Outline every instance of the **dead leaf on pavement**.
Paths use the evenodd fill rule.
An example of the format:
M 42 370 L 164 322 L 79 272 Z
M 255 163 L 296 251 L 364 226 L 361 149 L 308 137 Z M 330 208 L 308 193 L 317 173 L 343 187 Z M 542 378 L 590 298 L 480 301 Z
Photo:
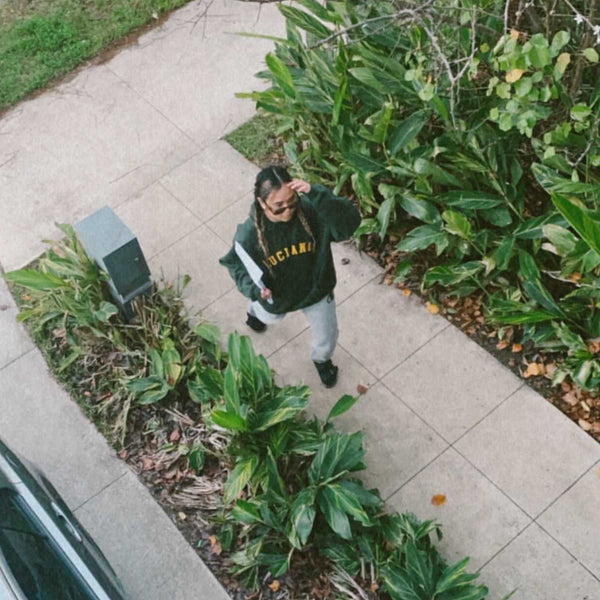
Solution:
M 275 579 L 268 587 L 272 590 L 270 591 L 276 592 L 278 591 L 280 587 L 280 583 L 279 580 Z
M 511 350 L 513 353 L 517 353 L 522 351 L 522 345 L 518 343 L 514 343 L 512 346 Z
M 368 389 L 367 387 L 361 384 L 360 383 L 357 387 L 357 390 L 358 394 L 362 395 L 366 393 L 367 393 Z
M 585 431 L 590 431 L 592 427 L 591 423 L 583 419 L 579 419 L 578 422 L 579 426 Z
M 209 540 L 211 545 L 210 549 L 213 554 L 220 555 L 222 552 L 222 548 L 220 543 L 217 537 L 213 535 L 214 536 L 209 536 Z
M 346 265 L 350 263 L 350 259 L 346 257 L 344 257 L 343 259 L 342 257 L 341 263 L 342 265 Z
M 510 343 L 506 340 L 500 340 L 496 345 L 496 349 L 499 350 L 503 350 L 507 348 L 509 344 Z
M 433 496 L 431 500 L 431 504 L 435 506 L 440 506 L 445 504 L 446 502 L 446 496 L 443 494 L 437 494 Z
M 438 314 L 440 310 L 439 306 L 433 303 L 427 301 L 426 306 L 427 310 L 432 314 Z
M 412 296 L 413 291 L 407 288 L 403 288 L 402 290 L 402 294 L 406 297 Z

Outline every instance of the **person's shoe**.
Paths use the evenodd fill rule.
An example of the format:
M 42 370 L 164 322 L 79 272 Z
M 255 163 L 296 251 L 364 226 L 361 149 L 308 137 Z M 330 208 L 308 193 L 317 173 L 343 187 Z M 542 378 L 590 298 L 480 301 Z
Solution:
M 246 324 L 252 329 L 257 332 L 263 332 L 267 329 L 267 325 L 261 321 L 261 320 L 247 312 L 247 317 Z
M 323 362 L 314 362 L 316 368 L 319 374 L 320 378 L 322 382 L 327 388 L 331 388 L 335 385 L 337 381 L 338 371 L 338 367 L 332 364 L 331 360 Z

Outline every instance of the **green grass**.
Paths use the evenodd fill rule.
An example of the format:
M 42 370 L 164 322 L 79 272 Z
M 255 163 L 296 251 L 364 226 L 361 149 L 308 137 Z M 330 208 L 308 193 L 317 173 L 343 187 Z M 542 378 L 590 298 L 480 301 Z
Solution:
M 261 167 L 270 164 L 281 164 L 286 162 L 281 137 L 276 134 L 277 125 L 276 118 L 272 115 L 259 113 L 248 121 L 226 136 L 226 141 L 247 158 Z
M 44 86 L 51 80 L 70 71 L 84 61 L 96 55 L 104 48 L 165 12 L 185 4 L 190 0 L 5 0 L 0 5 L 0 111 L 16 103 L 30 93 Z

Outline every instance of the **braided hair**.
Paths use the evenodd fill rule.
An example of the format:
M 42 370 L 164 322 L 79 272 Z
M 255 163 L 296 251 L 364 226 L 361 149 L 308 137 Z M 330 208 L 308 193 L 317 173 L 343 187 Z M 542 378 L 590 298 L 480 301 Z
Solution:
M 261 170 L 258 174 L 256 178 L 254 190 L 254 204 L 255 208 L 254 221 L 259 244 L 265 256 L 267 264 L 270 253 L 267 238 L 265 234 L 264 223 L 265 216 L 264 211 L 259 201 L 266 202 L 272 192 L 279 189 L 285 184 L 289 183 L 292 179 L 289 173 L 284 167 L 277 165 L 271 165 Z M 305 230 L 312 239 L 313 244 L 315 244 L 315 238 L 300 204 L 298 201 L 296 208 L 296 213 Z M 271 266 L 269 266 L 269 271 L 273 276 L 273 271 Z

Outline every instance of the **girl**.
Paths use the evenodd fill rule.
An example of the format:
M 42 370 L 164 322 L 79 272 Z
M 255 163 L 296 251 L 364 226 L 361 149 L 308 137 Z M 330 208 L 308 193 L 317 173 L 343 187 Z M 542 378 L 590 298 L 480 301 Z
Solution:
M 260 171 L 256 178 L 253 203 L 249 218 L 237 227 L 233 247 L 219 262 L 228 269 L 240 292 L 249 299 L 246 324 L 257 332 L 264 331 L 268 325 L 279 322 L 289 311 L 302 310 L 309 321 L 312 331 L 312 345 L 311 356 L 324 386 L 331 387 L 336 384 L 338 369 L 331 360 L 338 339 L 338 330 L 333 291 L 336 279 L 330 242 L 348 239 L 359 225 L 360 217 L 358 210 L 346 199 L 334 196 L 327 188 L 291 178 L 288 172 L 281 166 L 270 166 Z M 256 276 L 258 271 L 249 259 L 262 270 L 262 283 Z

